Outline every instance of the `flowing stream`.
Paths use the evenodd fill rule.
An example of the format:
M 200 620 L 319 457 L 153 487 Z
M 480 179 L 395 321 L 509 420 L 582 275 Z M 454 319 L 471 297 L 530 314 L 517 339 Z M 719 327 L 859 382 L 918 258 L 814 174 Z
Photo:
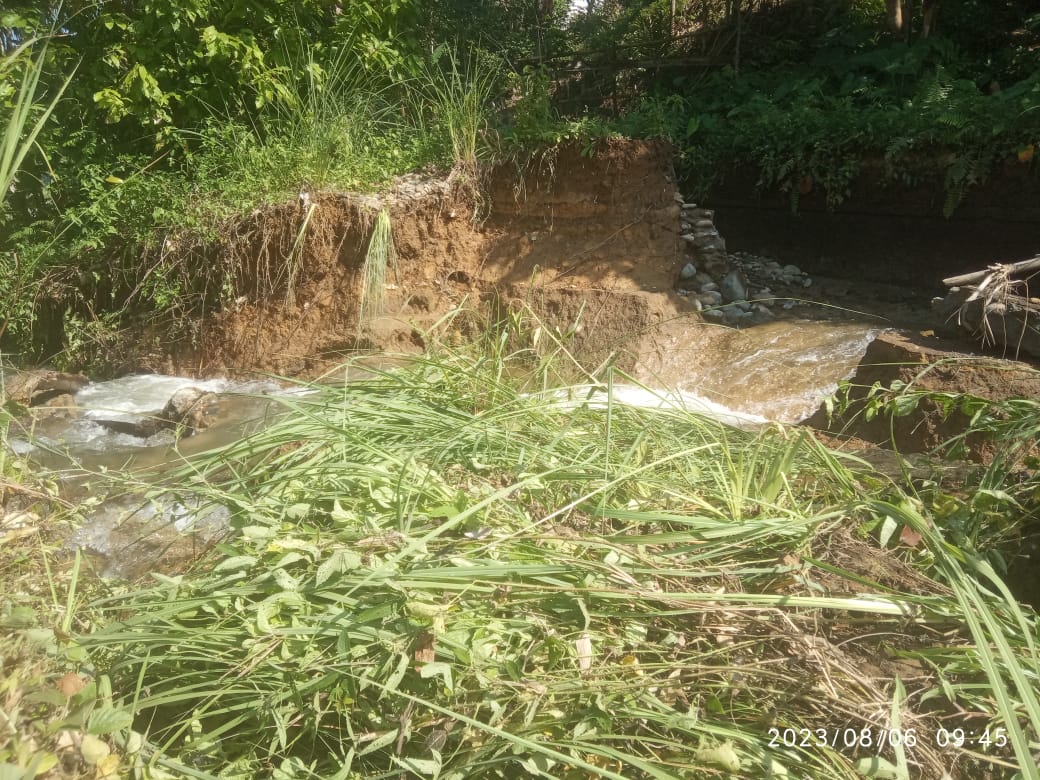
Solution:
M 697 354 L 697 366 L 675 377 L 674 386 L 681 392 L 701 397 L 744 414 L 761 416 L 774 421 L 791 424 L 800 422 L 810 417 L 837 388 L 840 382 L 851 377 L 873 340 L 881 333 L 881 329 L 858 323 L 794 320 L 780 320 L 741 330 L 724 330 Z
M 154 375 L 139 375 L 87 385 L 76 395 L 76 408 L 43 417 L 27 437 L 11 439 L 11 447 L 34 462 L 67 475 L 63 490 L 82 507 L 84 521 L 68 542 L 99 557 L 103 574 L 135 577 L 150 570 L 183 568 L 199 549 L 226 527 L 227 513 L 225 508 L 169 498 L 146 498 L 143 491 L 116 496 L 97 496 L 97 480 L 106 470 L 124 470 L 141 477 L 184 462 L 185 456 L 228 444 L 269 423 L 279 412 L 276 396 L 301 392 L 300 387 L 286 387 L 269 380 L 238 382 L 222 379 L 201 380 Z M 809 417 L 842 380 L 852 375 L 878 330 L 862 324 L 786 320 L 740 330 L 722 330 L 706 343 L 704 338 L 671 344 L 663 370 L 654 374 L 653 385 L 675 389 L 660 392 L 631 386 L 615 387 L 615 402 L 644 406 L 678 406 L 744 427 L 772 420 L 791 424 Z M 208 429 L 175 443 L 172 431 L 162 431 L 146 439 L 115 432 L 100 421 L 131 421 L 159 413 L 175 392 L 188 386 L 217 394 L 217 404 Z M 573 402 L 568 396 L 561 395 L 561 405 Z
M 147 439 L 112 430 L 100 421 L 133 421 L 157 415 L 176 391 L 191 387 L 219 395 L 219 415 L 202 435 L 182 440 L 193 451 L 209 448 L 240 437 L 242 424 L 259 416 L 271 403 L 265 396 L 282 391 L 281 386 L 272 381 L 234 382 L 222 379 L 199 380 L 157 375 L 134 375 L 113 380 L 89 384 L 75 395 L 76 409 L 43 418 L 31 432 L 31 437 L 12 439 L 12 445 L 18 454 L 32 454 L 32 459 L 49 468 L 81 467 L 87 470 L 118 467 L 129 463 L 138 468 L 147 465 L 156 465 L 172 455 L 173 432 L 163 430 Z
M 185 457 L 233 442 L 268 424 L 279 411 L 275 396 L 301 392 L 268 380 L 238 382 L 222 379 L 203 380 L 155 375 L 136 375 L 87 385 L 75 395 L 75 407 L 42 417 L 25 436 L 13 436 L 9 443 L 15 452 L 60 475 L 62 493 L 78 505 L 83 521 L 69 538 L 69 544 L 93 554 L 103 575 L 135 577 L 157 567 L 174 570 L 193 560 L 198 550 L 226 528 L 227 511 L 221 507 L 167 497 L 150 498 L 145 495 L 146 483 L 163 470 L 184 464 Z M 159 414 L 175 391 L 190 387 L 216 394 L 216 408 L 205 430 L 177 441 L 172 430 L 163 430 L 146 438 L 115 431 L 101 421 L 137 422 Z M 137 476 L 145 483 L 140 489 L 113 496 L 104 486 L 106 472 L 119 470 Z

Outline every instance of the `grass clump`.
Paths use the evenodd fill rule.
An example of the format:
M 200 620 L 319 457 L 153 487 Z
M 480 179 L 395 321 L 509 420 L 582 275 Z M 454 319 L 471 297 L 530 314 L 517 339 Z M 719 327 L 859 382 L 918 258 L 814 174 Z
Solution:
M 46 105 L 40 105 L 38 101 L 40 82 L 46 60 L 47 40 L 34 38 L 24 42 L 0 60 L 0 75 L 11 69 L 22 67 L 22 76 L 14 95 L 13 101 L 3 129 L 3 136 L 0 140 L 0 208 L 4 204 L 17 175 L 26 157 L 35 145 L 36 141 L 73 76 L 74 72 L 69 74 Z M 34 49 L 39 49 L 33 58 Z
M 27 39 L 0 59 L 0 84 L 5 76 L 21 72 L 3 124 L 0 140 L 0 225 L 6 229 L 12 220 L 8 202 L 26 158 L 35 147 L 42 153 L 37 140 L 75 73 L 75 68 L 45 97 L 40 82 L 46 66 L 48 38 Z M 4 302 L 0 309 L 0 339 L 10 329 L 23 339 L 28 335 L 20 321 L 25 314 L 32 316 L 41 287 L 32 251 L 26 254 L 13 247 L 10 252 L 4 252 L 4 241 L 0 238 L 0 299 Z M 49 169 L 50 164 L 44 153 L 43 159 Z
M 422 131 L 398 108 L 403 88 L 384 75 L 366 68 L 349 49 L 323 56 L 311 49 L 292 69 L 301 78 L 287 82 L 284 99 L 271 103 L 252 125 L 243 125 L 218 116 L 196 133 L 187 134 L 196 150 L 192 156 L 192 175 L 202 184 L 220 193 L 220 202 L 236 211 L 296 195 L 301 186 L 313 190 L 376 190 L 394 176 L 432 161 L 426 155 Z
M 433 119 L 431 129 L 438 128 L 450 145 L 448 152 L 454 159 L 455 164 L 473 176 L 477 173 L 479 163 L 486 150 L 484 135 L 491 117 L 492 100 L 500 85 L 501 76 L 498 64 L 487 57 L 473 56 L 463 62 L 455 52 L 442 45 L 425 65 L 412 90 L 416 116 L 422 116 L 429 111 Z
M 395 274 L 397 270 L 397 256 L 393 238 L 391 221 L 389 211 L 384 207 L 377 213 L 362 269 L 362 288 L 359 297 L 359 327 L 363 326 L 366 321 L 383 313 L 386 300 L 386 282 L 388 269 Z
M 515 379 L 529 355 L 440 353 L 399 369 L 285 400 L 287 415 L 268 429 L 186 465 L 172 485 L 232 510 L 233 533 L 206 566 L 96 604 L 108 625 L 80 639 L 99 671 L 111 676 L 118 709 L 134 717 L 123 738 L 136 744 L 139 770 L 197 777 L 381 777 L 702 777 L 711 775 L 857 777 L 874 767 L 897 776 L 939 776 L 952 762 L 972 772 L 1024 761 L 1037 737 L 1031 692 L 1020 687 L 1040 670 L 1033 647 L 1036 617 L 975 579 L 916 504 L 858 464 L 839 460 L 808 437 L 776 426 L 757 433 L 732 429 L 678 408 L 647 409 L 612 403 L 608 383 L 547 392 Z M 889 517 L 925 533 L 919 564 L 938 573 L 932 580 L 884 553 L 854 529 Z M 1004 736 L 984 754 L 935 742 L 943 721 Z M 913 739 L 897 744 L 879 735 L 896 725 Z M 881 491 L 890 500 L 863 502 L 867 490 Z

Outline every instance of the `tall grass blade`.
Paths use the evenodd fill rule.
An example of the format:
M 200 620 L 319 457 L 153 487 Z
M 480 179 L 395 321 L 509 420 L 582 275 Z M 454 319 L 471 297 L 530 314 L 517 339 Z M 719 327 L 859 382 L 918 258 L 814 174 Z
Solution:
M 0 154 L 0 206 L 4 202 L 22 164 L 71 81 L 78 66 L 74 67 L 45 106 L 39 106 L 37 100 L 40 79 L 46 66 L 47 40 L 34 38 L 20 45 L 0 63 L 0 68 L 6 69 L 16 66 L 22 58 L 30 60 L 24 67 L 21 82 L 14 98 L 14 104 L 5 125 Z M 39 50 L 33 60 L 33 49 L 38 46 Z M 39 114 L 33 123 L 33 113 Z
M 386 288 L 388 271 L 397 273 L 397 256 L 392 233 L 392 227 L 389 211 L 384 208 L 379 211 L 376 217 L 361 273 L 362 281 L 359 302 L 359 328 L 363 326 L 367 321 L 384 313 L 386 302 Z
M 937 565 L 945 574 L 961 605 L 964 619 L 975 641 L 975 647 L 997 703 L 999 711 L 1024 777 L 1032 780 L 1040 777 L 1040 771 L 1033 759 L 1031 742 L 1023 730 L 1020 721 L 1019 708 L 1023 708 L 1034 741 L 1040 739 L 1040 703 L 1037 692 L 1040 688 L 1035 651 L 1026 659 L 1012 649 L 1008 641 L 1008 626 L 996 615 L 994 602 L 984 597 L 976 580 L 967 574 L 955 556 L 940 554 L 945 544 L 938 532 L 924 517 L 909 507 L 877 502 L 873 505 L 880 514 L 897 517 L 929 541 L 930 548 L 937 552 Z M 1017 603 L 1000 582 L 1005 609 L 1015 618 L 1013 632 L 1024 629 L 1022 638 L 1032 650 L 1038 626 L 1028 624 Z M 988 566 L 968 558 L 968 565 L 985 576 L 993 572 Z M 1033 660 L 1032 668 L 1027 669 L 1023 660 Z M 1008 686 L 1006 677 L 1010 677 L 1013 686 Z

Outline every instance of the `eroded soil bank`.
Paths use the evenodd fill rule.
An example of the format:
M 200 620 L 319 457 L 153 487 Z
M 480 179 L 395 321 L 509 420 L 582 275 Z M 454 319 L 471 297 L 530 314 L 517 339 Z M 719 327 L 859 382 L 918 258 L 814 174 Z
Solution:
M 941 338 L 954 332 L 922 302 L 908 299 L 896 305 L 862 276 L 810 276 L 791 266 L 728 250 L 709 210 L 682 203 L 668 145 L 612 139 L 591 150 L 575 145 L 544 151 L 522 164 L 512 163 L 491 170 L 479 185 L 458 177 L 404 177 L 383 197 L 325 193 L 255 211 L 229 226 L 223 240 L 207 248 L 211 264 L 231 275 L 237 299 L 194 325 L 198 338 L 159 352 L 144 345 L 132 364 L 137 371 L 197 376 L 273 374 L 314 378 L 336 368 L 346 356 L 360 352 L 419 354 L 435 325 L 442 337 L 463 339 L 501 331 L 526 306 L 589 371 L 611 361 L 647 386 L 687 392 L 744 413 L 790 423 L 804 421 L 821 430 L 909 453 L 928 451 L 963 430 L 968 421 L 962 414 L 943 419 L 928 402 L 893 423 L 863 415 L 863 399 L 874 384 L 911 383 L 922 390 L 969 393 L 996 400 L 1040 397 L 1040 380 L 1023 365 L 997 358 L 962 360 L 979 348 L 969 341 Z M 388 215 L 393 251 L 378 290 L 385 300 L 364 304 L 365 268 L 380 211 Z M 820 406 L 821 399 L 849 376 L 854 385 L 849 412 L 830 420 Z M 987 442 L 971 439 L 970 455 L 985 461 Z M 730 308 L 736 317 L 718 318 L 719 309 Z
M 993 398 L 1040 395 L 1035 375 L 999 359 L 959 363 L 951 358 L 976 351 L 976 343 L 938 338 L 954 332 L 934 316 L 908 278 L 880 287 L 865 267 L 835 269 L 818 276 L 763 277 L 761 263 L 726 251 L 726 240 L 714 230 L 715 212 L 683 205 L 672 164 L 672 150 L 663 143 L 615 139 L 590 150 L 574 144 L 544 151 L 523 162 L 497 166 L 479 184 L 459 177 L 403 177 L 383 197 L 325 193 L 256 211 L 230 228 L 224 241 L 209 248 L 214 264 L 232 271 L 238 300 L 198 324 L 198 342 L 140 358 L 140 369 L 200 376 L 265 372 L 288 376 L 319 376 L 356 351 L 419 353 L 435 323 L 463 338 L 497 327 L 523 304 L 530 307 L 547 327 L 566 335 L 568 348 L 590 369 L 610 360 L 642 381 L 657 387 L 691 387 L 722 404 L 743 397 L 751 406 L 786 389 L 793 374 L 815 371 L 832 354 L 812 352 L 834 334 L 806 337 L 805 358 L 772 365 L 756 358 L 755 343 L 793 338 L 774 323 L 795 318 L 870 327 L 860 356 L 838 349 L 846 377 L 860 364 L 852 382 L 868 386 L 907 380 L 935 361 L 942 369 L 925 371 L 924 389 L 970 392 Z M 747 297 L 766 305 L 738 313 L 739 332 L 701 314 L 711 299 L 686 289 L 692 272 L 712 290 L 730 272 Z M 379 211 L 389 214 L 393 251 L 381 289 L 385 301 L 364 303 L 364 269 Z M 910 452 L 926 450 L 964 425 L 965 419 L 938 421 L 924 408 L 898 424 L 894 443 Z M 894 438 L 887 425 L 850 414 L 835 422 L 803 402 L 785 418 L 887 445 Z M 885 297 L 897 286 L 906 298 L 895 302 Z M 867 343 L 887 328 L 901 334 Z M 949 256 L 947 269 L 959 267 L 957 257 Z
M 733 410 L 790 423 L 804 421 L 819 429 L 906 452 L 927 452 L 966 426 L 964 415 L 943 420 L 929 403 L 893 423 L 860 414 L 869 387 L 900 381 L 925 390 L 972 393 L 986 398 L 1040 397 L 1037 376 L 1021 365 L 998 359 L 959 361 L 979 348 L 975 343 L 941 338 L 954 332 L 921 301 L 892 302 L 867 275 L 814 276 L 780 261 L 729 251 L 710 210 L 683 203 L 672 165 L 672 150 L 666 144 L 615 139 L 588 150 L 576 144 L 543 151 L 524 162 L 499 165 L 480 184 L 460 177 L 403 177 L 383 196 L 319 193 L 258 210 L 229 225 L 222 240 L 204 249 L 212 267 L 228 273 L 237 295 L 233 303 L 193 324 L 197 337 L 157 351 L 143 338 L 131 365 L 135 371 L 197 376 L 273 374 L 314 378 L 336 368 L 346 356 L 360 352 L 418 354 L 434 326 L 442 337 L 463 339 L 501 331 L 526 306 L 589 371 L 610 361 L 648 386 L 691 393 Z M 389 217 L 391 254 L 375 300 L 366 290 L 365 269 L 380 212 Z M 830 420 L 820 407 L 821 399 L 849 376 L 857 387 L 848 413 Z M 971 440 L 971 456 L 986 459 L 986 442 Z M 898 287 L 912 297 L 915 289 L 904 281 Z
M 870 387 L 900 381 L 924 390 L 969 393 L 987 398 L 1040 397 L 1040 379 L 1027 366 L 1003 359 L 969 357 L 978 345 L 947 338 L 919 289 L 877 281 L 847 268 L 844 276 L 801 270 L 773 257 L 727 251 L 726 238 L 718 234 L 714 211 L 683 204 L 666 145 L 610 140 L 588 155 L 578 146 L 547 151 L 523 164 L 500 165 L 478 187 L 456 178 L 404 177 L 384 197 L 326 193 L 257 211 L 231 226 L 224 241 L 210 248 L 214 265 L 232 270 L 238 295 L 234 304 L 198 323 L 199 341 L 140 359 L 139 370 L 204 377 L 266 373 L 314 378 L 337 368 L 345 357 L 359 352 L 420 353 L 431 329 L 463 339 L 500 331 L 519 310 L 528 306 L 590 371 L 610 360 L 647 386 L 679 391 L 744 414 L 791 423 L 801 421 L 828 434 L 833 445 L 855 450 L 894 446 L 902 453 L 926 453 L 965 429 L 969 419 L 960 413 L 944 419 L 935 405 L 924 401 L 913 413 L 893 420 L 862 414 Z M 379 212 L 388 213 L 394 252 L 381 287 L 385 297 L 378 312 L 363 311 L 364 270 Z M 733 285 L 756 304 L 733 319 L 712 318 L 712 300 L 731 302 Z M 853 383 L 846 412 L 829 418 L 820 401 L 845 377 Z M 977 436 L 969 441 L 971 457 L 985 462 L 992 448 Z M 178 550 L 172 561 L 198 552 L 164 538 L 162 558 Z M 1018 574 L 1018 591 L 1033 598 L 1034 577 Z M 111 547 L 107 537 L 83 542 L 94 550 Z M 133 525 L 134 539 L 160 539 Z M 898 288 L 905 296 L 895 302 L 885 296 Z
M 883 415 L 868 418 L 863 412 L 870 389 L 876 385 L 887 387 L 899 381 L 915 392 L 962 393 L 993 400 L 1040 397 L 1040 376 L 1032 367 L 1020 362 L 967 354 L 963 350 L 964 344 L 911 331 L 894 331 L 881 335 L 870 344 L 850 381 L 847 410 L 829 419 L 824 409 L 820 408 L 805 423 L 821 430 L 851 434 L 860 439 L 881 446 L 892 446 L 902 453 L 919 453 L 931 451 L 966 430 L 971 418 L 958 408 L 945 417 L 936 403 L 925 400 L 913 413 L 895 417 Z M 986 461 L 991 452 L 991 445 L 980 435 L 973 434 L 966 439 L 967 454 L 974 460 Z
M 149 369 L 207 374 L 265 370 L 284 375 L 318 375 L 357 349 L 416 353 L 424 347 L 424 331 L 449 313 L 466 306 L 499 317 L 515 301 L 525 301 L 551 326 L 565 331 L 577 323 L 574 347 L 591 363 L 631 346 L 633 337 L 664 320 L 680 317 L 699 323 L 694 307 L 672 291 L 680 267 L 679 208 L 669 148 L 660 144 L 609 141 L 587 157 L 577 145 L 544 152 L 522 165 L 500 165 L 480 187 L 459 179 L 402 178 L 385 197 L 317 194 L 309 205 L 291 203 L 255 212 L 214 251 L 215 261 L 234 268 L 239 296 L 236 303 L 202 324 L 200 344 L 150 358 Z M 388 211 L 396 257 L 386 270 L 385 301 L 379 312 L 362 312 L 363 269 L 377 212 Z M 463 330 L 473 324 L 460 317 L 454 325 Z

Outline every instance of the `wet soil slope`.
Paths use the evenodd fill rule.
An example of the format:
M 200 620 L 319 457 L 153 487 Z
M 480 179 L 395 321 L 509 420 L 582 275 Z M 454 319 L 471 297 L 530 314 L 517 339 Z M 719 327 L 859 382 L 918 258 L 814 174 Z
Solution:
M 492 170 L 483 186 L 474 188 L 455 178 L 402 177 L 385 197 L 340 194 L 314 195 L 311 203 L 289 203 L 253 213 L 238 230 L 238 242 L 217 259 L 236 268 L 238 301 L 203 323 L 200 344 L 174 358 L 175 368 L 203 374 L 259 370 L 291 375 L 318 374 L 350 351 L 365 349 L 413 352 L 424 347 L 424 330 L 457 307 L 483 303 L 491 315 L 523 299 L 552 325 L 566 331 L 580 319 L 575 348 L 594 364 L 658 321 L 686 315 L 691 323 L 701 320 L 690 305 L 671 291 L 680 268 L 679 207 L 669 148 L 663 144 L 609 140 L 590 152 L 577 145 L 548 149 L 522 164 L 509 163 Z M 387 270 L 384 303 L 379 311 L 362 312 L 363 269 L 377 214 L 384 208 L 389 213 L 396 259 Z

